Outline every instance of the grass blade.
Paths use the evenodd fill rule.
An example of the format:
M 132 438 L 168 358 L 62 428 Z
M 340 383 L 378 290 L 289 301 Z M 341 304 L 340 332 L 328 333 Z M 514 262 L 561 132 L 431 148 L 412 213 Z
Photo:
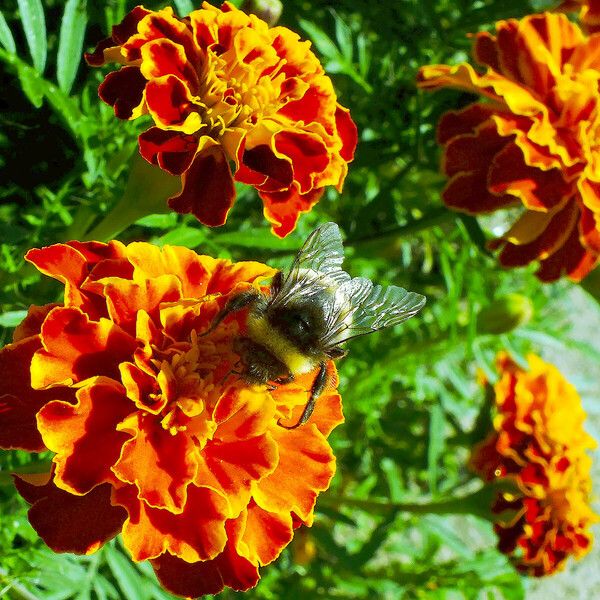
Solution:
M 45 18 L 44 12 L 41 0 L 17 0 L 21 19 L 25 35 L 35 69 L 42 75 L 45 67 L 47 55 L 47 40 Z
M 66 4 L 61 25 L 57 58 L 57 79 L 61 90 L 67 94 L 70 92 L 81 60 L 85 31 L 87 23 L 87 0 L 68 0 Z
M 0 10 L 0 43 L 9 53 L 16 54 L 16 47 L 14 39 L 11 31 L 2 12 Z

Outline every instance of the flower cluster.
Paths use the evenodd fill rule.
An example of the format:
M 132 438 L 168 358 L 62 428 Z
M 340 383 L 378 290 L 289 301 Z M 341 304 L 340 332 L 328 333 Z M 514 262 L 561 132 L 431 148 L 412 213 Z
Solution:
M 591 33 L 600 31 L 600 0 L 564 0 L 557 9 L 558 11 L 571 12 L 578 12 L 580 21 L 588 33 Z
M 500 377 L 494 388 L 497 411 L 493 432 L 472 451 L 471 466 L 484 480 L 499 484 L 504 491 L 499 492 L 493 510 L 498 519 L 495 525 L 501 551 L 510 555 L 518 569 L 532 576 L 543 576 L 561 569 L 570 555 L 579 558 L 590 549 L 592 538 L 589 526 L 598 519 L 589 506 L 591 460 L 586 451 L 596 446 L 595 442 L 583 429 L 585 414 L 577 392 L 555 367 L 532 355 L 528 357 L 528 370 L 521 369 L 507 354 L 501 353 L 496 360 Z
M 29 251 L 27 257 L 39 270 L 65 284 L 64 303 L 33 307 L 15 333 L 14 341 L 0 351 L 0 447 L 55 452 L 51 474 L 14 477 L 18 490 L 32 506 L 28 515 L 33 526 L 51 549 L 61 552 L 91 553 L 119 532 L 134 561 L 150 560 L 163 586 L 174 594 L 193 597 L 222 590 L 224 586 L 243 591 L 258 583 L 259 567 L 274 561 L 293 536 L 294 528 L 311 524 L 317 495 L 328 487 L 336 464 L 326 436 L 343 420 L 333 364 L 329 365 L 331 381 L 308 424 L 291 431 L 277 425 L 278 418 L 298 419 L 306 403 L 314 374 L 307 374 L 274 389 L 248 384 L 239 374 L 240 358 L 234 349 L 246 326 L 243 311 L 230 316 L 209 334 L 203 335 L 230 296 L 258 285 L 274 271 L 257 262 L 234 262 L 198 255 L 189 249 L 165 246 L 162 250 L 147 243 L 113 243 L 72 242 Z
M 496 36 L 486 32 L 475 35 L 474 58 L 486 71 L 478 72 L 470 64 L 425 66 L 419 72 L 419 85 L 426 89 L 454 87 L 481 95 L 487 100 L 470 104 L 465 108 L 445 114 L 439 123 L 438 140 L 444 146 L 443 169 L 449 180 L 443 192 L 443 200 L 451 208 L 471 214 L 483 214 L 510 207 L 518 207 L 519 217 L 509 230 L 496 240 L 494 247 L 501 248 L 499 262 L 508 267 L 525 265 L 537 260 L 540 264 L 537 274 L 542 281 L 553 281 L 565 275 L 578 282 L 594 268 L 600 255 L 600 149 L 597 141 L 600 134 L 600 35 L 586 36 L 562 14 L 541 14 L 496 23 Z
M 121 69 L 109 74 L 99 88 L 100 98 L 113 107 L 118 119 L 135 119 L 144 114 L 150 115 L 155 125 L 139 136 L 139 150 L 145 159 L 174 175 L 182 176 L 182 192 L 169 200 L 169 206 L 179 213 L 192 213 L 204 224 L 214 226 L 223 225 L 234 201 L 235 191 L 230 162 L 235 165 L 235 181 L 255 186 L 264 203 L 264 214 L 281 238 L 294 229 L 300 213 L 309 211 L 319 199 L 327 185 L 341 190 L 357 141 L 356 129 L 348 110 L 339 105 L 332 84 L 307 42 L 285 27 L 269 28 L 265 22 L 252 15 L 247 15 L 226 2 L 220 10 L 204 2 L 203 7 L 182 20 L 176 17 L 171 8 L 151 12 L 138 5 L 86 59 L 89 64 L 98 66 L 110 62 L 122 63 Z

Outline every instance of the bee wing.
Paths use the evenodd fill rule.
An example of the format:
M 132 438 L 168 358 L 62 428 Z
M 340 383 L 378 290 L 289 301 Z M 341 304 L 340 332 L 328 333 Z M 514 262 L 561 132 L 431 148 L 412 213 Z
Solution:
M 316 279 L 322 278 L 337 286 L 350 281 L 351 277 L 341 268 L 344 258 L 344 253 L 341 234 L 337 224 L 329 222 L 320 226 L 311 233 L 296 256 L 289 271 L 284 276 L 281 287 L 273 302 L 285 302 L 290 296 L 295 296 L 299 293 L 306 297 L 321 290 L 318 286 L 313 285 Z
M 332 302 L 328 304 L 325 310 L 325 316 L 327 324 L 327 338 L 323 341 L 330 345 L 336 345 L 356 337 L 399 324 L 415 315 L 425 304 L 426 298 L 422 295 L 397 286 L 383 287 L 379 285 L 375 285 L 368 279 L 359 277 L 352 279 L 341 285 Z

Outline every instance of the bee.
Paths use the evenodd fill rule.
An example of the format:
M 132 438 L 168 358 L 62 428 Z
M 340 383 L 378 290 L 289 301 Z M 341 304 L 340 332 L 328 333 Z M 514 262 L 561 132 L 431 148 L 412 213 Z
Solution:
M 246 332 L 234 341 L 234 348 L 245 368 L 238 374 L 250 383 L 283 385 L 294 380 L 295 376 L 317 370 L 308 401 L 299 419 L 295 424 L 287 425 L 279 421 L 279 425 L 287 429 L 295 429 L 308 421 L 312 414 L 317 400 L 327 386 L 327 360 L 340 358 L 348 354 L 343 344 L 354 338 L 396 325 L 414 316 L 425 305 L 425 296 L 395 286 L 381 287 L 362 277 L 352 278 L 342 267 L 344 253 L 340 231 L 335 223 L 329 222 L 322 225 L 312 232 L 296 256 L 288 272 L 279 271 L 274 275 L 268 293 L 253 289 L 231 297 L 203 335 L 212 332 L 228 315 L 247 308 Z

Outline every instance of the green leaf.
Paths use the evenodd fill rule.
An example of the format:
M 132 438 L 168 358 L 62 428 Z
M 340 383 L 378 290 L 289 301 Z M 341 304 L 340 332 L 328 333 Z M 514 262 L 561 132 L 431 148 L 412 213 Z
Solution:
M 36 107 L 40 107 L 45 97 L 49 104 L 62 118 L 73 134 L 77 139 L 83 117 L 75 101 L 67 96 L 52 83 L 43 78 L 36 70 L 23 61 L 17 56 L 0 49 L 0 59 L 12 67 L 19 78 L 25 94 Z
M 200 245 L 206 238 L 206 233 L 204 229 L 199 227 L 195 228 L 185 226 L 181 226 L 156 239 L 155 242 L 160 246 L 167 245 L 172 245 L 185 246 L 189 248 L 194 248 Z
M 443 410 L 439 404 L 436 404 L 431 407 L 430 414 L 429 433 L 428 456 L 428 474 L 430 489 L 432 494 L 437 493 L 438 479 L 438 464 L 444 448 L 444 432 L 445 422 Z
M 87 0 L 67 0 L 61 24 L 57 60 L 57 79 L 61 90 L 66 94 L 70 93 L 81 59 L 85 32 L 87 21 Z
M 128 600 L 144 600 L 148 597 L 142 580 L 131 561 L 124 556 L 119 550 L 112 546 L 107 546 L 105 552 L 107 562 L 124 597 Z
M 11 31 L 2 12 L 0 10 L 0 43 L 9 53 L 16 54 L 16 47 L 14 39 Z
M 7 328 L 11 328 L 15 327 L 21 323 L 27 314 L 27 310 L 17 310 L 13 311 L 10 311 L 0 314 L 0 326 Z
M 300 26 L 305 30 L 319 52 L 328 59 L 333 60 L 339 60 L 341 57 L 339 50 L 335 44 L 328 36 L 325 32 L 312 22 L 303 19 L 299 19 Z
M 302 243 L 292 237 L 281 239 L 273 235 L 269 228 L 258 228 L 251 231 L 241 231 L 225 233 L 216 235 L 212 240 L 217 244 L 227 246 L 237 246 L 247 248 L 256 248 L 268 250 L 278 250 L 282 251 L 297 250 Z
M 348 26 L 336 12 L 332 11 L 335 23 L 335 31 L 336 39 L 341 50 L 342 55 L 346 58 L 347 61 L 351 62 L 353 58 L 353 43 L 352 32 Z
M 194 9 L 194 3 L 190 0 L 174 0 L 174 3 L 177 9 L 179 16 L 184 17 L 190 14 Z
M 21 19 L 26 38 L 35 69 L 42 75 L 45 67 L 47 55 L 47 37 L 44 11 L 41 0 L 17 0 Z

